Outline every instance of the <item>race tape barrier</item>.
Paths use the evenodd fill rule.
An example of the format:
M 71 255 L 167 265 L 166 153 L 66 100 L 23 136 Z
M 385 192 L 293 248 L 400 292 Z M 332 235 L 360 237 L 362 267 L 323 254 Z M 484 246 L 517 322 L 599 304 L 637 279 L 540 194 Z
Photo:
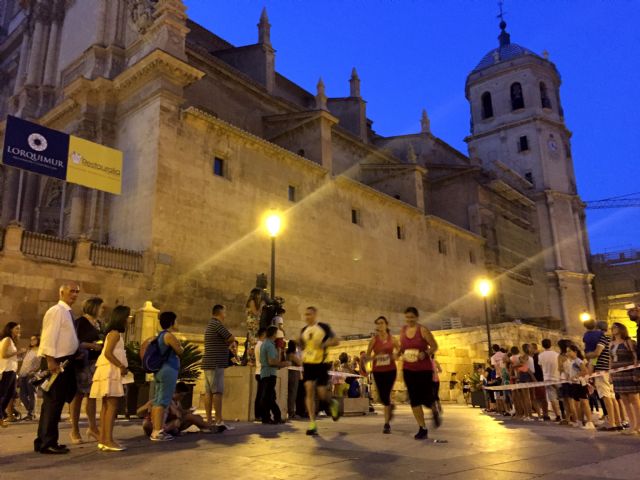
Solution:
M 363 377 L 362 375 L 343 372 L 334 371 L 330 371 L 328 372 L 330 376 L 347 377 Z M 289 366 L 288 369 L 291 370 L 303 372 L 303 367 L 293 366 Z
M 483 386 L 483 390 L 502 391 L 508 391 L 522 389 L 526 389 L 545 386 L 557 385 L 567 383 L 587 385 L 589 379 L 629 370 L 639 369 L 640 365 L 630 365 L 628 366 L 612 369 L 605 371 L 599 371 L 589 375 L 577 377 L 571 380 L 543 381 L 520 383 L 496 386 Z

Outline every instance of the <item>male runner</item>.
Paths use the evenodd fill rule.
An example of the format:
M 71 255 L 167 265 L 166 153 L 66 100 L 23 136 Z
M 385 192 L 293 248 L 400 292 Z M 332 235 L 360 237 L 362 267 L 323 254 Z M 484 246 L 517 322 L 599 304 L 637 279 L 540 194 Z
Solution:
M 301 330 L 300 343 L 303 353 L 303 379 L 306 396 L 305 401 L 310 420 L 310 424 L 306 434 L 311 436 L 318 435 L 316 421 L 316 393 L 320 401 L 320 408 L 325 410 L 336 422 L 339 418 L 339 409 L 338 402 L 332 398 L 327 386 L 329 382 L 329 371 L 331 364 L 327 362 L 327 347 L 339 345 L 338 340 L 328 324 L 317 322 L 317 309 L 312 306 L 306 309 L 304 315 L 307 325 Z

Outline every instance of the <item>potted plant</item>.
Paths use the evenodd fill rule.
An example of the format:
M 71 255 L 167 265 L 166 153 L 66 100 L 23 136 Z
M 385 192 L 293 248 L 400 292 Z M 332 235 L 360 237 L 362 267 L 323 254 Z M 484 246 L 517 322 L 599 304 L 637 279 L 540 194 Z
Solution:
M 479 406 L 481 408 L 486 408 L 486 400 L 485 393 L 483 389 L 483 382 L 478 372 L 474 372 L 470 377 L 471 397 L 471 403 L 473 407 Z
M 186 383 L 189 388 L 189 393 L 184 398 L 182 403 L 184 408 L 187 409 L 191 408 L 193 403 L 193 392 L 195 385 L 201 374 L 201 363 L 203 355 L 199 347 L 196 345 L 189 341 L 182 341 L 183 353 L 180 357 L 180 369 L 178 375 L 178 381 Z

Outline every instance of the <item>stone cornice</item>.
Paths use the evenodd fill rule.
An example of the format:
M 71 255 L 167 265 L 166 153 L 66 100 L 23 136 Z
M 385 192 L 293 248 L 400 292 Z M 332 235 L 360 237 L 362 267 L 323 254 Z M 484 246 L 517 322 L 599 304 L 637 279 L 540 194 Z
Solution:
M 400 160 L 388 152 L 379 147 L 370 145 L 363 142 L 360 138 L 341 128 L 333 128 L 332 133 L 336 138 L 341 140 L 350 145 L 351 147 L 359 149 L 364 152 L 380 159 L 395 164 L 403 163 Z
M 506 129 L 510 129 L 531 123 L 536 123 L 538 122 L 547 124 L 562 131 L 569 139 L 573 135 L 563 122 L 555 121 L 540 115 L 536 115 L 520 120 L 499 125 L 481 133 L 470 135 L 464 138 L 464 141 L 468 143 L 471 141 L 491 135 L 495 135 L 497 133 Z
M 328 172 L 325 168 L 310 160 L 281 147 L 227 122 L 216 117 L 204 111 L 193 106 L 191 106 L 182 110 L 183 115 L 190 115 L 206 122 L 216 127 L 236 135 L 253 144 L 266 150 L 292 159 L 296 161 L 304 163 L 307 167 L 311 167 L 321 173 L 326 175 Z
M 413 205 L 406 203 L 359 181 L 343 175 L 339 175 L 334 178 L 335 184 L 349 186 L 361 190 L 370 195 L 371 195 L 391 204 L 402 208 L 408 210 L 417 215 L 424 216 L 424 213 L 419 209 Z
M 381 164 L 361 163 L 360 165 L 362 169 L 367 170 L 386 170 L 395 171 L 393 170 L 401 171 L 405 170 L 412 171 L 417 171 L 423 175 L 427 174 L 427 169 L 421 165 L 412 163 L 385 164 Z
M 427 224 L 434 224 L 444 228 L 456 234 L 459 234 L 479 243 L 483 246 L 486 241 L 483 237 L 463 228 L 458 226 L 439 217 L 432 215 L 426 215 L 425 218 Z
M 155 50 L 124 71 L 113 80 L 115 90 L 121 95 L 135 90 L 136 86 L 147 81 L 149 77 L 156 77 L 160 75 L 168 76 L 173 81 L 180 86 L 184 87 L 202 78 L 205 73 L 181 60 L 161 50 Z
M 71 98 L 66 98 L 40 118 L 38 123 L 53 128 L 57 125 L 61 128 L 67 125 L 71 119 L 79 113 L 80 108 L 80 104 Z

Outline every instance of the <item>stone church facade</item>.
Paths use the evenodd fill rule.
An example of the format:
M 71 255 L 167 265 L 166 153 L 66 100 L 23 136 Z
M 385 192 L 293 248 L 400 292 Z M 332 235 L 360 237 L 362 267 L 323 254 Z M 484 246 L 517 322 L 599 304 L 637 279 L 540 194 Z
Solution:
M 580 311 L 593 311 L 583 207 L 576 190 L 569 144 L 570 133 L 564 126 L 559 94 L 560 77 L 552 62 L 510 42 L 503 26 L 499 48 L 489 53 L 467 78 L 466 94 L 471 106 L 472 126 L 467 156 L 433 135 L 425 112 L 416 134 L 388 137 L 374 133 L 355 68 L 345 97 L 328 99 L 322 79 L 312 94 L 277 72 L 266 11 L 259 19 L 257 44 L 236 47 L 189 19 L 181 0 L 5 0 L 0 6 L 0 122 L 8 113 L 121 150 L 124 154 L 123 193 L 118 197 L 2 166 L 0 218 L 4 236 L 0 256 L 0 322 L 19 319 L 29 332 L 37 330 L 42 312 L 56 297 L 56 285 L 63 279 L 79 279 L 85 294 L 101 294 L 110 305 L 123 302 L 135 308 L 150 300 L 159 308 L 178 311 L 184 332 L 200 333 L 213 302 L 229 304 L 231 327 L 242 334 L 244 303 L 258 273 L 269 271 L 270 240 L 260 226 L 264 213 L 274 209 L 284 214 L 285 228 L 277 240 L 277 294 L 285 297 L 290 325 L 298 327 L 304 306 L 316 304 L 341 335 L 370 332 L 374 317 L 385 313 L 398 327 L 405 306 L 416 305 L 434 329 L 449 323 L 471 326 L 485 322 L 482 304 L 472 291 L 474 280 L 486 274 L 497 281 L 491 311 L 493 322 L 516 320 L 575 330 Z

